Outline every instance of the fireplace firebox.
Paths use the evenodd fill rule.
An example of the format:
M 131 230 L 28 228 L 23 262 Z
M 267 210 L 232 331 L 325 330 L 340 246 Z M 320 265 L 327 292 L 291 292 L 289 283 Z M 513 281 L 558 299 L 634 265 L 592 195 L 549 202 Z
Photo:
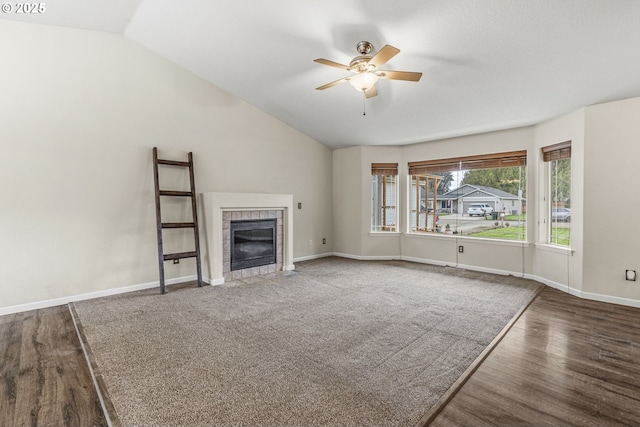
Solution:
M 277 219 L 264 219 L 262 220 L 239 220 L 230 222 L 230 237 L 231 269 L 232 271 L 276 263 L 277 234 L 276 229 L 277 223 Z

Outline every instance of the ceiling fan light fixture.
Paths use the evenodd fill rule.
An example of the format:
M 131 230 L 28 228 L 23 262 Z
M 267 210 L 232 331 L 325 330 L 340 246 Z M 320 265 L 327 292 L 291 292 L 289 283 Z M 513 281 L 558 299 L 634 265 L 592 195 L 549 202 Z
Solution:
M 378 76 L 376 74 L 369 72 L 362 72 L 357 74 L 349 79 L 349 83 L 359 92 L 366 92 L 372 88 L 378 80 Z
M 330 88 L 347 81 L 359 92 L 363 93 L 365 98 L 371 98 L 378 95 L 375 85 L 378 79 L 411 81 L 416 82 L 420 80 L 422 73 L 401 71 L 382 70 L 378 69 L 401 51 L 391 45 L 386 45 L 372 56 L 373 47 L 371 43 L 363 41 L 358 43 L 357 48 L 360 55 L 352 59 L 348 65 L 339 63 L 322 58 L 315 59 L 314 62 L 356 73 L 352 76 L 348 76 L 321 86 L 316 88 L 316 90 L 324 90 Z

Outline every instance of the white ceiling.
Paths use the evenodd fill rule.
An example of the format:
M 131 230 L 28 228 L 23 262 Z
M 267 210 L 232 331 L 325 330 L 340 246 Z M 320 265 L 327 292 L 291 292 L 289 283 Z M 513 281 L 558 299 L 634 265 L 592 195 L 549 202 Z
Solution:
M 330 147 L 405 144 L 533 124 L 588 105 L 640 95 L 640 0 L 374 0 L 57 0 L 46 3 L 46 13 L 37 15 L 3 14 L 2 18 L 123 34 Z M 377 50 L 387 43 L 402 50 L 382 68 L 423 73 L 421 82 L 379 80 L 377 86 L 379 95 L 366 101 L 366 117 L 363 113 L 363 97 L 347 83 L 319 92 L 315 88 L 351 73 L 316 63 L 312 59 L 323 58 L 346 64 L 357 54 L 355 47 L 360 40 L 372 41 Z

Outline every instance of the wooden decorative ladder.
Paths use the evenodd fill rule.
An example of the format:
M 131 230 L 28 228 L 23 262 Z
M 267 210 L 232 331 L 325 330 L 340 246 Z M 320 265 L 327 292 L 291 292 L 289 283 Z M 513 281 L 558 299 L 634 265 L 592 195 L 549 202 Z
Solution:
M 201 269 L 201 260 L 199 239 L 194 172 L 193 163 L 193 157 L 191 152 L 188 153 L 188 161 L 179 161 L 158 159 L 157 147 L 153 147 L 153 154 L 154 179 L 155 189 L 156 216 L 157 232 L 159 272 L 160 293 L 165 295 L 164 261 L 188 258 L 196 258 L 197 280 L 199 288 L 203 285 Z M 186 197 L 191 198 L 192 222 L 169 222 L 163 223 L 161 219 L 161 196 L 176 197 Z M 186 167 L 189 169 L 190 184 L 190 191 L 159 190 L 159 165 L 164 165 L 176 167 Z M 163 247 L 163 229 L 176 229 L 189 228 L 193 229 L 194 237 L 195 251 L 174 253 L 165 254 Z

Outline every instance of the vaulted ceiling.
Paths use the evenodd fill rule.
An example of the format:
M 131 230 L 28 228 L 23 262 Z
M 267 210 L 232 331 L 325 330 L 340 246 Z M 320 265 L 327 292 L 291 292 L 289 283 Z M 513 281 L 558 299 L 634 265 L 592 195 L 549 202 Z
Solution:
M 626 0 L 274 0 L 58 0 L 47 2 L 45 14 L 3 13 L 2 18 L 121 34 L 152 50 L 330 147 L 406 144 L 533 124 L 593 104 L 640 95 L 640 2 Z M 356 44 L 363 39 L 373 43 L 376 50 L 388 43 L 402 50 L 382 68 L 424 73 L 420 82 L 378 80 L 378 96 L 367 100 L 347 83 L 320 92 L 314 88 L 349 75 L 347 71 L 312 62 L 318 57 L 346 64 L 357 54 Z

